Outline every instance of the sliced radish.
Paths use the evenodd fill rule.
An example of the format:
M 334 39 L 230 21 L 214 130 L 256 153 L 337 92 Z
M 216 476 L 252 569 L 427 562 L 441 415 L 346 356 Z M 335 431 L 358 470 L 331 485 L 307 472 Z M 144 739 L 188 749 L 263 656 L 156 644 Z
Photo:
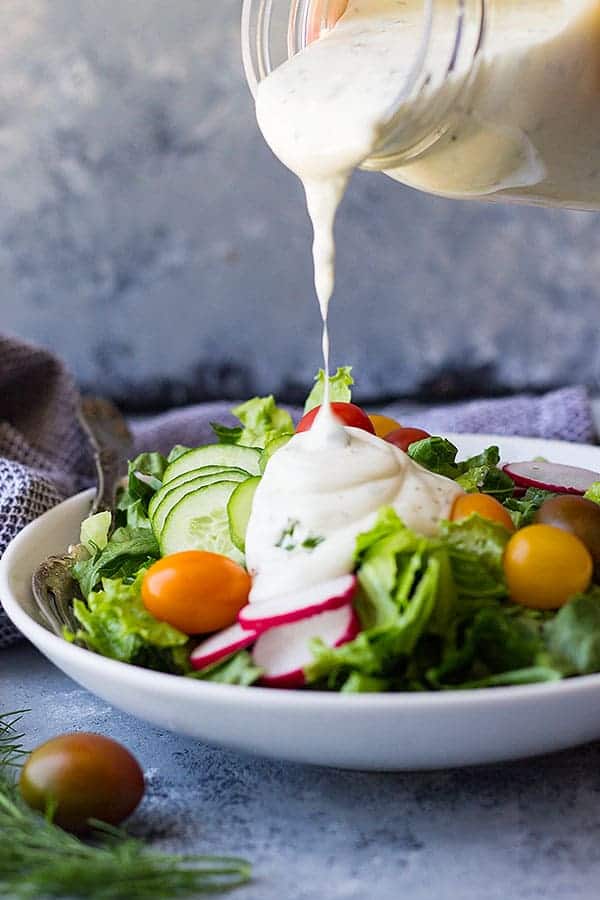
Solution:
M 305 684 L 304 669 L 312 660 L 311 643 L 313 639 L 318 638 L 328 647 L 333 648 L 353 640 L 360 631 L 359 620 L 351 604 L 348 603 L 342 607 L 324 612 L 291 624 L 278 626 L 265 631 L 258 637 L 252 653 L 254 663 L 263 670 L 262 685 L 283 688 L 301 687 Z
M 236 623 L 201 642 L 192 652 L 190 656 L 190 663 L 194 669 L 202 669 L 234 653 L 251 645 L 257 637 L 257 633 L 243 628 Z
M 254 604 L 249 604 L 240 611 L 238 619 L 241 626 L 260 632 L 273 627 L 290 624 L 323 612 L 339 608 L 352 600 L 357 588 L 357 578 L 353 575 L 347 575 L 326 581 L 307 589 Z
M 540 461 L 510 463 L 504 466 L 504 470 L 519 488 L 534 487 L 557 493 L 573 494 L 580 495 L 584 494 L 594 482 L 600 481 L 600 473 L 585 469 L 561 464 Z

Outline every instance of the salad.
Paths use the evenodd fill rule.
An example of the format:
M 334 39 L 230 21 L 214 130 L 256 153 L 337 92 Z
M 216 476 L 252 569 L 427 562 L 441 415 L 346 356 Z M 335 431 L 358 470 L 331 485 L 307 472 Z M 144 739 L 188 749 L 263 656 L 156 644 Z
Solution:
M 350 484 L 353 494 L 369 512 L 353 527 L 340 500 L 335 530 L 310 528 L 310 519 L 294 513 L 281 529 L 280 506 L 285 512 L 286 486 L 282 481 L 296 446 L 309 439 L 327 388 L 324 372 L 319 372 L 298 426 L 272 396 L 254 398 L 232 410 L 239 423 L 234 428 L 214 423 L 215 442 L 198 448 L 175 446 L 168 457 L 149 451 L 130 462 L 127 480 L 118 494 L 116 515 L 103 512 L 84 520 L 80 535 L 88 555 L 72 566 L 80 594 L 72 603 L 79 628 L 64 638 L 109 658 L 185 677 L 223 683 L 350 692 L 435 691 L 543 682 L 600 671 L 600 474 L 539 459 L 500 465 L 500 449 L 492 445 L 470 459 L 459 460 L 457 448 L 445 438 L 407 427 L 383 415 L 369 415 L 353 403 L 351 369 L 343 368 L 328 380 L 333 412 L 354 442 L 348 453 L 391 453 L 402 479 L 392 502 L 377 503 L 389 478 Z M 335 456 L 323 475 L 336 485 Z M 277 579 L 269 581 L 270 567 L 277 568 Z

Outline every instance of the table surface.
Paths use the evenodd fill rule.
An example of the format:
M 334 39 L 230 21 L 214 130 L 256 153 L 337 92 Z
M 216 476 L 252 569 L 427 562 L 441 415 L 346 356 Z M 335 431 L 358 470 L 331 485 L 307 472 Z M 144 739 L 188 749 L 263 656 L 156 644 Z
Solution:
M 238 853 L 254 862 L 254 883 L 234 893 L 236 900 L 398 900 L 402 895 L 417 900 L 597 900 L 600 874 L 600 743 L 542 758 L 496 766 L 430 773 L 367 774 L 267 761 L 212 748 L 153 727 L 118 711 L 69 680 L 25 643 L 0 654 L 0 708 L 30 708 L 24 724 L 30 747 L 61 732 L 83 729 L 107 734 L 126 744 L 141 761 L 147 776 L 147 795 L 130 824 L 132 831 L 149 838 L 165 850 Z

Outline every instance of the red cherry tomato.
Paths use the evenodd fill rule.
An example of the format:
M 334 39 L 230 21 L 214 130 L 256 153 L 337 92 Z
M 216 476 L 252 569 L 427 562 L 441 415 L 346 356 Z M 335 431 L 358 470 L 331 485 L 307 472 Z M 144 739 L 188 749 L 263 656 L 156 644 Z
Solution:
M 372 434 L 376 433 L 373 425 L 367 414 L 359 407 L 352 403 L 334 402 L 331 405 L 334 415 L 345 425 L 362 429 Z M 307 413 L 300 421 L 296 429 L 296 433 L 298 433 L 310 430 L 321 407 L 319 405 Z
M 44 812 L 50 803 L 55 805 L 54 821 L 64 829 L 75 832 L 85 832 L 89 828 L 88 819 L 96 819 L 114 825 L 120 824 L 138 805 L 144 792 L 144 776 L 139 764 L 128 750 L 114 740 L 93 733 L 71 733 L 51 739 L 32 752 L 21 772 L 20 788 L 24 801 L 34 809 Z
M 402 427 L 384 436 L 385 440 L 393 444 L 406 453 L 410 445 L 417 442 L 430 437 L 431 435 L 422 429 L 406 427 Z

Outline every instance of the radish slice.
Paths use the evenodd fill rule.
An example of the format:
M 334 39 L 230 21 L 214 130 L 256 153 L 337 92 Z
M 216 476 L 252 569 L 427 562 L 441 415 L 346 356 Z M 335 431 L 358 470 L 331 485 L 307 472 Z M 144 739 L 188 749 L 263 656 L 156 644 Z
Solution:
M 600 480 L 600 473 L 585 469 L 566 465 L 541 461 L 510 463 L 504 466 L 504 470 L 518 487 L 534 487 L 557 493 L 581 495 L 585 493 L 593 483 Z
M 263 670 L 261 683 L 266 686 L 284 688 L 302 687 L 305 683 L 304 669 L 313 659 L 310 645 L 313 638 L 319 638 L 330 648 L 337 647 L 354 639 L 360 630 L 359 620 L 351 604 L 347 604 L 337 610 L 330 610 L 288 625 L 281 625 L 264 632 L 258 637 L 252 653 L 254 663 Z
M 192 652 L 190 658 L 190 663 L 194 669 L 202 669 L 236 652 L 247 647 L 255 641 L 258 633 L 242 628 L 238 623 L 219 632 L 200 643 Z
M 357 588 L 357 579 L 353 574 L 332 579 L 299 592 L 257 603 L 249 604 L 240 611 L 238 619 L 241 626 L 260 632 L 272 627 L 290 624 L 323 612 L 339 608 L 352 600 Z

